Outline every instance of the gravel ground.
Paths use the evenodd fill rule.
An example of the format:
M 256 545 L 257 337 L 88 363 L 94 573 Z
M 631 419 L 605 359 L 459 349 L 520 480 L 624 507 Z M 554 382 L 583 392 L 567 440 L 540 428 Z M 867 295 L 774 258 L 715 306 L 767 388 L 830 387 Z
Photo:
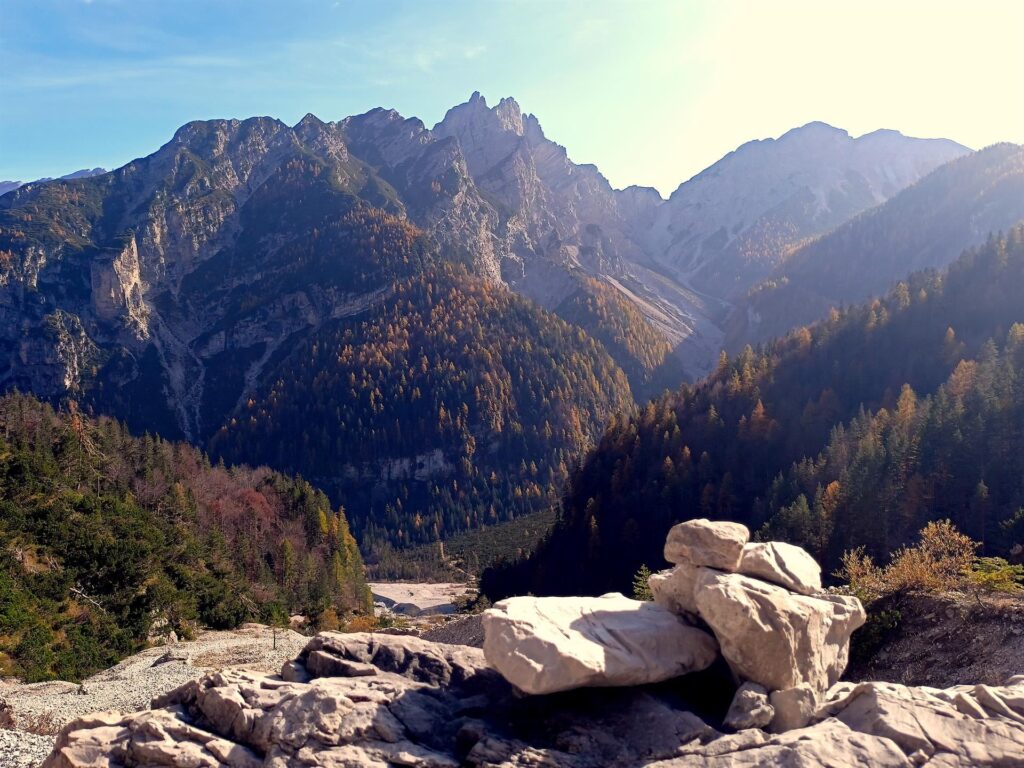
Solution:
M 422 634 L 423 639 L 448 644 L 482 647 L 484 637 L 481 614 L 475 614 L 461 618 L 455 619 Z
M 36 735 L 19 731 L 0 729 L 0 767 L 5 768 L 37 768 L 47 756 L 53 747 L 53 737 Z
M 284 662 L 295 657 L 308 641 L 307 637 L 290 630 L 278 630 L 275 650 L 272 629 L 259 625 L 245 625 L 236 631 L 209 631 L 201 633 L 195 640 L 148 649 L 84 681 L 81 685 L 64 682 L 25 684 L 0 683 L 0 723 L 5 727 L 19 730 L 0 730 L 0 768 L 24 768 L 37 766 L 51 749 L 54 735 L 67 723 L 77 717 L 91 712 L 109 710 L 129 712 L 147 708 L 151 699 L 198 677 L 210 668 L 241 667 L 272 673 L 278 672 Z
M 381 604 L 394 613 L 410 616 L 452 614 L 456 612 L 455 600 L 473 591 L 469 585 L 461 583 L 393 582 L 373 582 L 369 584 L 375 602 Z

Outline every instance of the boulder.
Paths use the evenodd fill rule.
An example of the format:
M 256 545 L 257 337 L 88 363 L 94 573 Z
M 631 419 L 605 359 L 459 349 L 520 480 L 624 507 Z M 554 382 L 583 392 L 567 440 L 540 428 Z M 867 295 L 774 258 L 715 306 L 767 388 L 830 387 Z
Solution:
M 824 691 L 838 680 L 847 663 L 850 634 L 866 620 L 863 608 L 856 598 L 832 595 L 810 596 L 796 595 L 781 587 L 738 574 L 727 574 L 703 567 L 698 573 L 695 585 L 695 601 L 700 615 L 718 639 L 723 657 L 741 679 L 759 683 L 770 690 L 785 690 L 807 682 L 817 691 Z
M 662 681 L 706 668 L 716 659 L 717 644 L 711 635 L 688 624 L 679 616 L 653 603 L 636 601 L 614 593 L 599 598 L 519 597 L 503 600 L 483 614 L 484 653 L 488 662 L 518 689 L 531 694 L 545 694 L 585 687 L 637 685 Z
M 749 530 L 743 524 L 703 519 L 695 519 L 675 525 L 669 532 L 664 549 L 664 558 L 672 564 L 687 564 L 693 566 L 705 566 L 731 572 L 738 568 L 744 545 L 749 541 Z
M 789 689 L 773 691 L 770 696 L 770 702 L 774 712 L 774 717 L 771 721 L 770 728 L 775 734 L 802 728 L 810 722 L 815 712 L 817 701 L 816 691 L 807 683 Z
M 699 568 L 686 564 L 680 564 L 669 570 L 662 571 L 651 575 L 647 581 L 655 603 L 677 614 L 697 614 L 697 608 L 694 596 L 694 589 Z
M 801 548 L 793 545 L 781 542 L 770 542 L 766 543 L 749 543 L 744 546 L 737 573 L 762 579 L 801 594 L 808 595 L 821 591 L 821 568 L 811 555 Z
M 740 686 L 733 699 L 724 721 L 724 725 L 728 728 L 737 731 L 753 728 L 765 728 L 772 720 L 776 712 L 770 703 L 767 690 L 762 686 L 756 683 L 746 682 Z

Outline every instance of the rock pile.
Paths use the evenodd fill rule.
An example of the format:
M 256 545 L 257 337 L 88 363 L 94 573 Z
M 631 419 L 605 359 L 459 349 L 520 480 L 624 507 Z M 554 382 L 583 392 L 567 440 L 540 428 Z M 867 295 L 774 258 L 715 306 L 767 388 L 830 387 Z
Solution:
M 646 604 L 613 594 L 598 598 L 512 598 L 499 603 L 484 615 L 486 659 L 514 685 L 527 693 L 548 693 L 586 686 L 634 685 L 657 682 L 708 667 L 719 651 L 739 681 L 756 684 L 757 688 L 745 687 L 737 701 L 736 723 L 762 722 L 778 732 L 800 727 L 807 723 L 821 695 L 837 681 L 847 665 L 850 635 L 865 622 L 865 613 L 857 598 L 823 593 L 819 565 L 802 549 L 782 542 L 749 543 L 749 530 L 741 524 L 700 519 L 679 524 L 670 531 L 663 552 L 674 568 L 651 576 L 649 583 L 656 604 Z M 754 691 L 762 691 L 766 700 L 753 703 Z
M 743 525 L 699 519 L 681 523 L 671 530 L 665 546 L 665 557 L 675 568 L 651 576 L 649 583 L 656 603 L 708 626 L 720 644 L 722 655 L 740 681 L 756 684 L 759 688 L 740 688 L 735 705 L 737 722 L 746 722 L 740 714 L 747 709 L 759 723 L 771 712 L 770 728 L 778 732 L 801 727 L 809 721 L 820 695 L 836 683 L 847 665 L 850 635 L 865 622 L 865 612 L 857 598 L 822 593 L 820 567 L 806 551 L 783 542 L 748 543 L 749 533 Z M 768 694 L 768 702 L 751 700 L 753 690 Z

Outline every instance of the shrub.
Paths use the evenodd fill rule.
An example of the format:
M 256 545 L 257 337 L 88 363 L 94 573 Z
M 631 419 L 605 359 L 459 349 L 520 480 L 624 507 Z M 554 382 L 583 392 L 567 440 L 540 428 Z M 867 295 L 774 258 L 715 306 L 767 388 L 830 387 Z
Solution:
M 1003 558 L 993 557 L 984 557 L 978 559 L 968 574 L 968 581 L 978 591 L 1019 592 L 1024 590 L 1024 565 L 1011 564 Z
M 1011 564 L 999 557 L 975 557 L 979 544 L 957 530 L 951 521 L 930 522 L 921 532 L 919 544 L 898 550 L 888 566 L 879 568 L 861 547 L 847 552 L 842 556 L 842 567 L 835 575 L 846 582 L 848 590 L 866 604 L 884 596 L 909 591 L 941 592 L 959 589 L 971 589 L 977 597 L 982 591 L 1015 592 L 1024 589 L 1024 566 Z
M 648 582 L 651 575 L 650 569 L 644 563 L 638 570 L 634 576 L 633 581 L 633 595 L 634 599 L 644 601 L 649 601 L 653 600 L 653 595 Z

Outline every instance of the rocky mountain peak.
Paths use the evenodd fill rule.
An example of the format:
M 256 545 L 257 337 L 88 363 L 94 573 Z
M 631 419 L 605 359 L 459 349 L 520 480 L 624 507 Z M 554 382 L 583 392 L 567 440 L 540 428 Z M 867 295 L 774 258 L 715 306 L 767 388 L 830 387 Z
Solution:
M 844 129 L 833 126 L 823 121 L 813 121 L 792 129 L 783 134 L 777 141 L 782 142 L 788 140 L 837 140 L 850 139 L 850 134 Z
M 296 130 L 307 128 L 324 126 L 326 124 L 318 117 L 310 112 L 305 115 L 293 128 Z

